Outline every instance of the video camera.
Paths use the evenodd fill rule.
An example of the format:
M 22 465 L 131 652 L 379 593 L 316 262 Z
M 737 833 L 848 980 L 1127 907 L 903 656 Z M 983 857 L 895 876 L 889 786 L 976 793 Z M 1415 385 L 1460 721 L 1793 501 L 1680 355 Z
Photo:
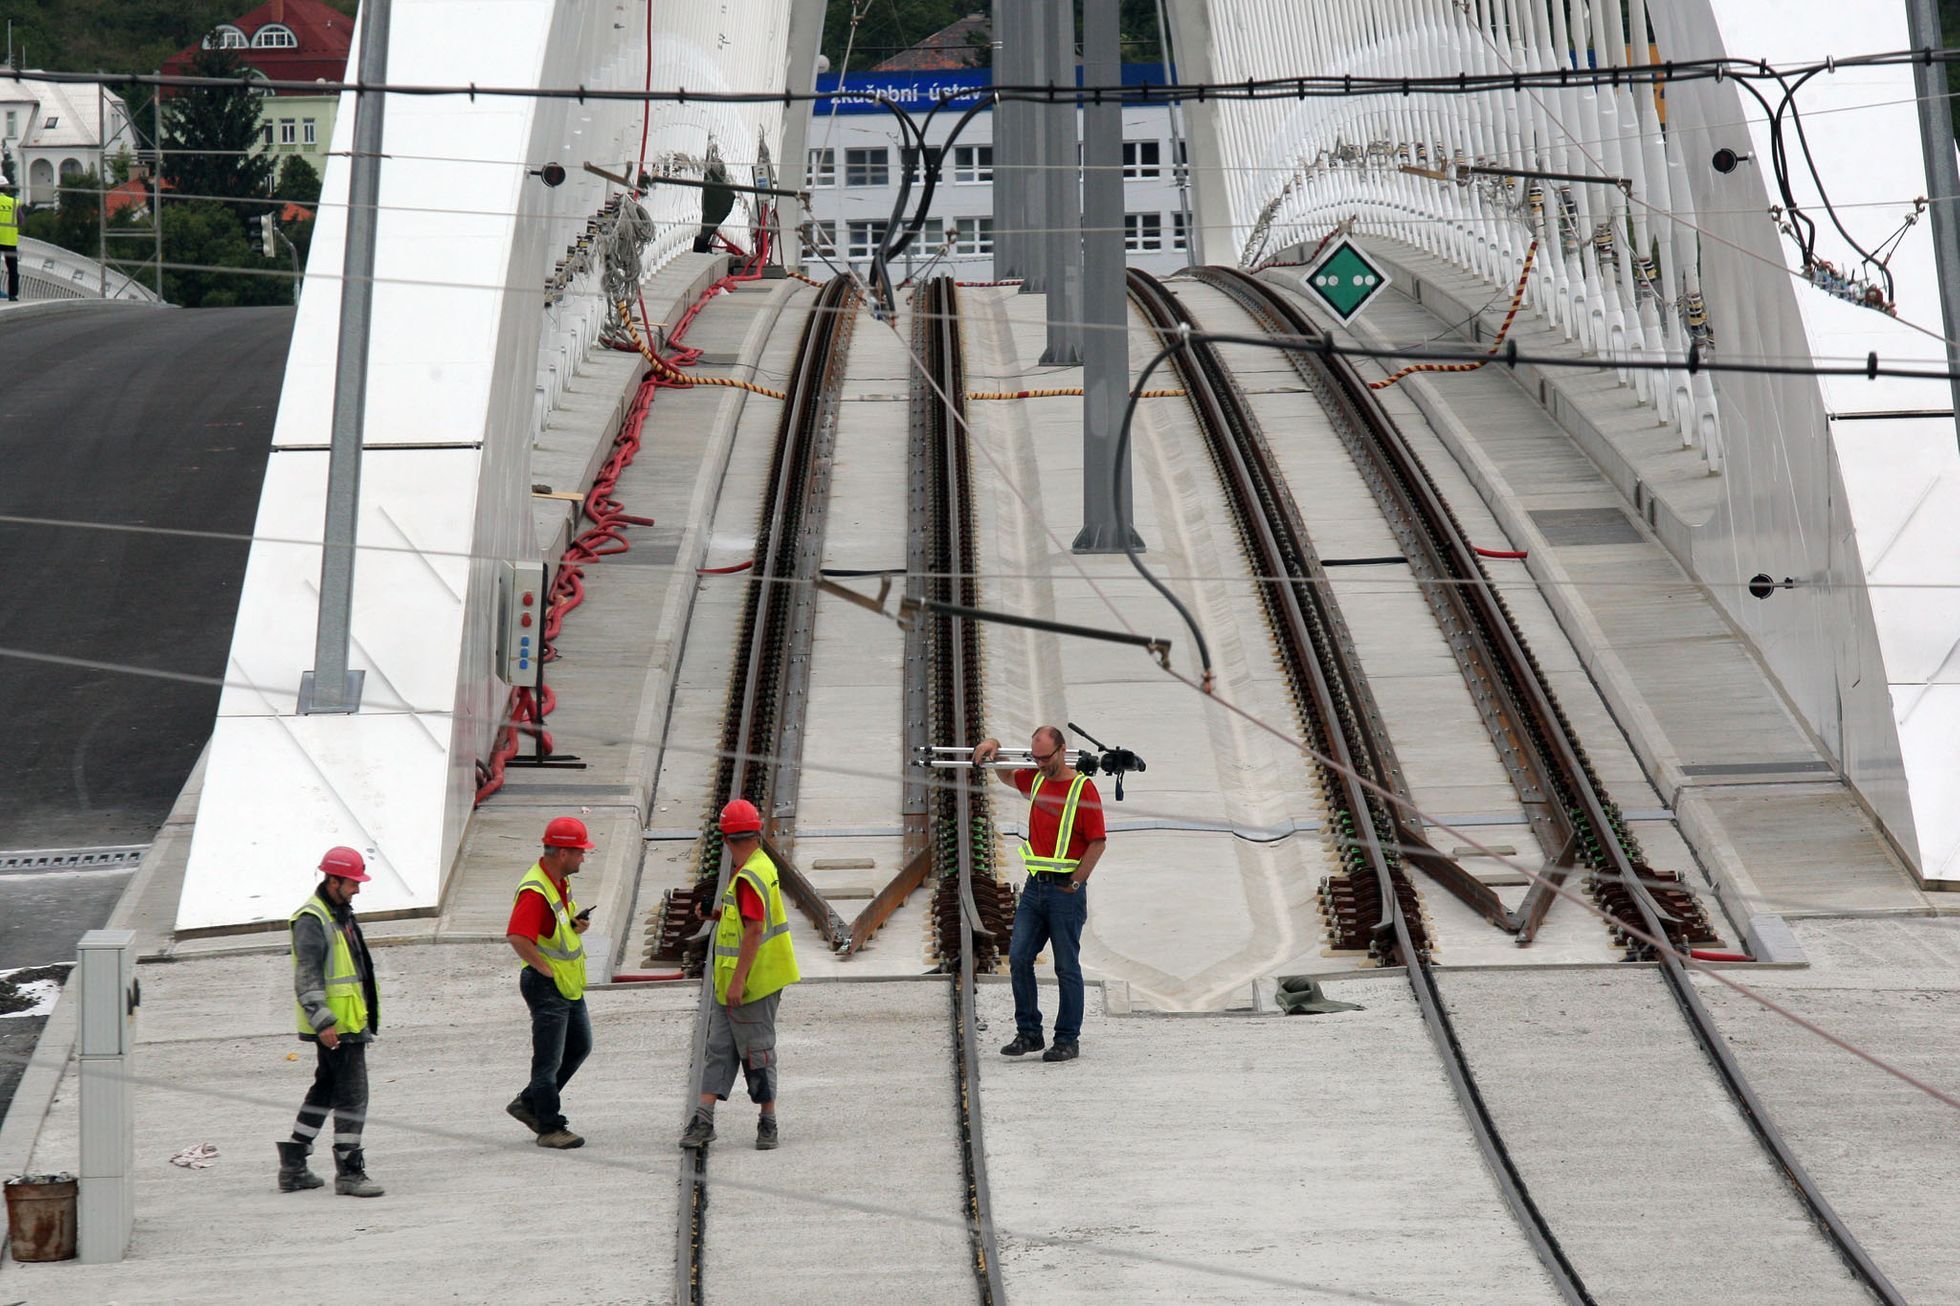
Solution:
M 1141 773 L 1147 770 L 1146 761 L 1130 749 L 1107 746 L 1071 720 L 1066 727 L 1093 745 L 1096 751 L 1085 749 L 1079 751 L 1076 768 L 1082 774 L 1092 776 L 1100 772 L 1114 777 L 1114 797 L 1116 801 L 1124 800 L 1124 776 L 1131 772 Z

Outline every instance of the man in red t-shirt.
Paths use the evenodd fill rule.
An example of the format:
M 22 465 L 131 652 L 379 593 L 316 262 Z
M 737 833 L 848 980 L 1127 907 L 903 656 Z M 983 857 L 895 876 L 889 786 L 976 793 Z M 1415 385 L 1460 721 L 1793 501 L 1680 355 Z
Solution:
M 1023 855 L 1029 874 L 1018 901 L 1009 956 L 1018 1035 L 1000 1051 L 1016 1057 L 1045 1048 L 1034 962 L 1044 946 L 1052 946 L 1059 993 L 1053 1045 L 1042 1054 L 1045 1062 L 1064 1062 L 1077 1057 L 1085 999 L 1079 959 L 1080 940 L 1087 913 L 1086 885 L 1105 848 L 1105 825 L 1100 797 L 1091 780 L 1068 767 L 1064 734 L 1055 726 L 1037 727 L 1029 748 L 1036 766 L 1001 774 L 1001 780 L 1031 799 Z M 973 762 L 982 767 L 998 756 L 1000 741 L 989 737 L 974 749 Z
M 575 817 L 558 817 L 547 823 L 538 860 L 519 882 L 505 938 L 522 962 L 519 987 L 530 1014 L 533 1044 L 529 1084 L 506 1108 L 507 1113 L 533 1131 L 538 1147 L 568 1149 L 583 1146 L 583 1138 L 570 1130 L 562 1109 L 563 1090 L 592 1050 L 592 1031 L 584 996 L 585 964 L 578 938 L 589 928 L 589 911 L 578 911 L 569 884 L 594 846 L 584 823 Z

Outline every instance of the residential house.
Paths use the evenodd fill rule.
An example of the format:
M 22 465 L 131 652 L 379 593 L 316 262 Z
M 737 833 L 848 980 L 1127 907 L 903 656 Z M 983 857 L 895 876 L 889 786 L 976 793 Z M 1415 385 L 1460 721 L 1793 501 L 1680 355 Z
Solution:
M 351 48 L 353 19 L 320 0 L 270 0 L 240 17 L 218 25 L 200 44 L 204 49 L 214 45 L 237 49 L 252 76 L 265 81 L 339 82 L 344 76 Z M 299 155 L 323 175 L 340 97 L 337 91 L 313 93 L 269 87 L 260 98 L 258 150 L 276 155 Z M 200 46 L 180 50 L 163 64 L 165 74 L 185 74 Z
M 17 186 L 17 195 L 27 206 L 53 204 L 59 200 L 59 186 L 90 171 L 105 172 L 105 158 L 138 148 L 127 107 L 121 97 L 97 83 L 51 83 L 19 77 L 8 71 L 0 74 L 0 157 Z

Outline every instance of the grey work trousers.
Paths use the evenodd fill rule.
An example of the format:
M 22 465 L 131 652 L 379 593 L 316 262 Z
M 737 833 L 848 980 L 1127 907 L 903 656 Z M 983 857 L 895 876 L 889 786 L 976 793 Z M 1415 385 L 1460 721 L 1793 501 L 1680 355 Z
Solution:
M 727 1101 L 739 1068 L 746 1078 L 750 1099 L 759 1105 L 775 1101 L 777 1083 L 776 1020 L 781 991 L 732 1008 L 720 1002 L 711 1004 L 702 1091 Z

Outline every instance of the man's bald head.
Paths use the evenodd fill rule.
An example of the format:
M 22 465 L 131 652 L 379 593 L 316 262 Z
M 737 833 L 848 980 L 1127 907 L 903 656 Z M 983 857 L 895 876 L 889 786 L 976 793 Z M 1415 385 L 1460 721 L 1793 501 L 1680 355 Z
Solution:
M 1061 729 L 1052 725 L 1043 725 L 1036 728 L 1033 734 L 1033 742 L 1042 753 L 1065 747 L 1065 737 Z

